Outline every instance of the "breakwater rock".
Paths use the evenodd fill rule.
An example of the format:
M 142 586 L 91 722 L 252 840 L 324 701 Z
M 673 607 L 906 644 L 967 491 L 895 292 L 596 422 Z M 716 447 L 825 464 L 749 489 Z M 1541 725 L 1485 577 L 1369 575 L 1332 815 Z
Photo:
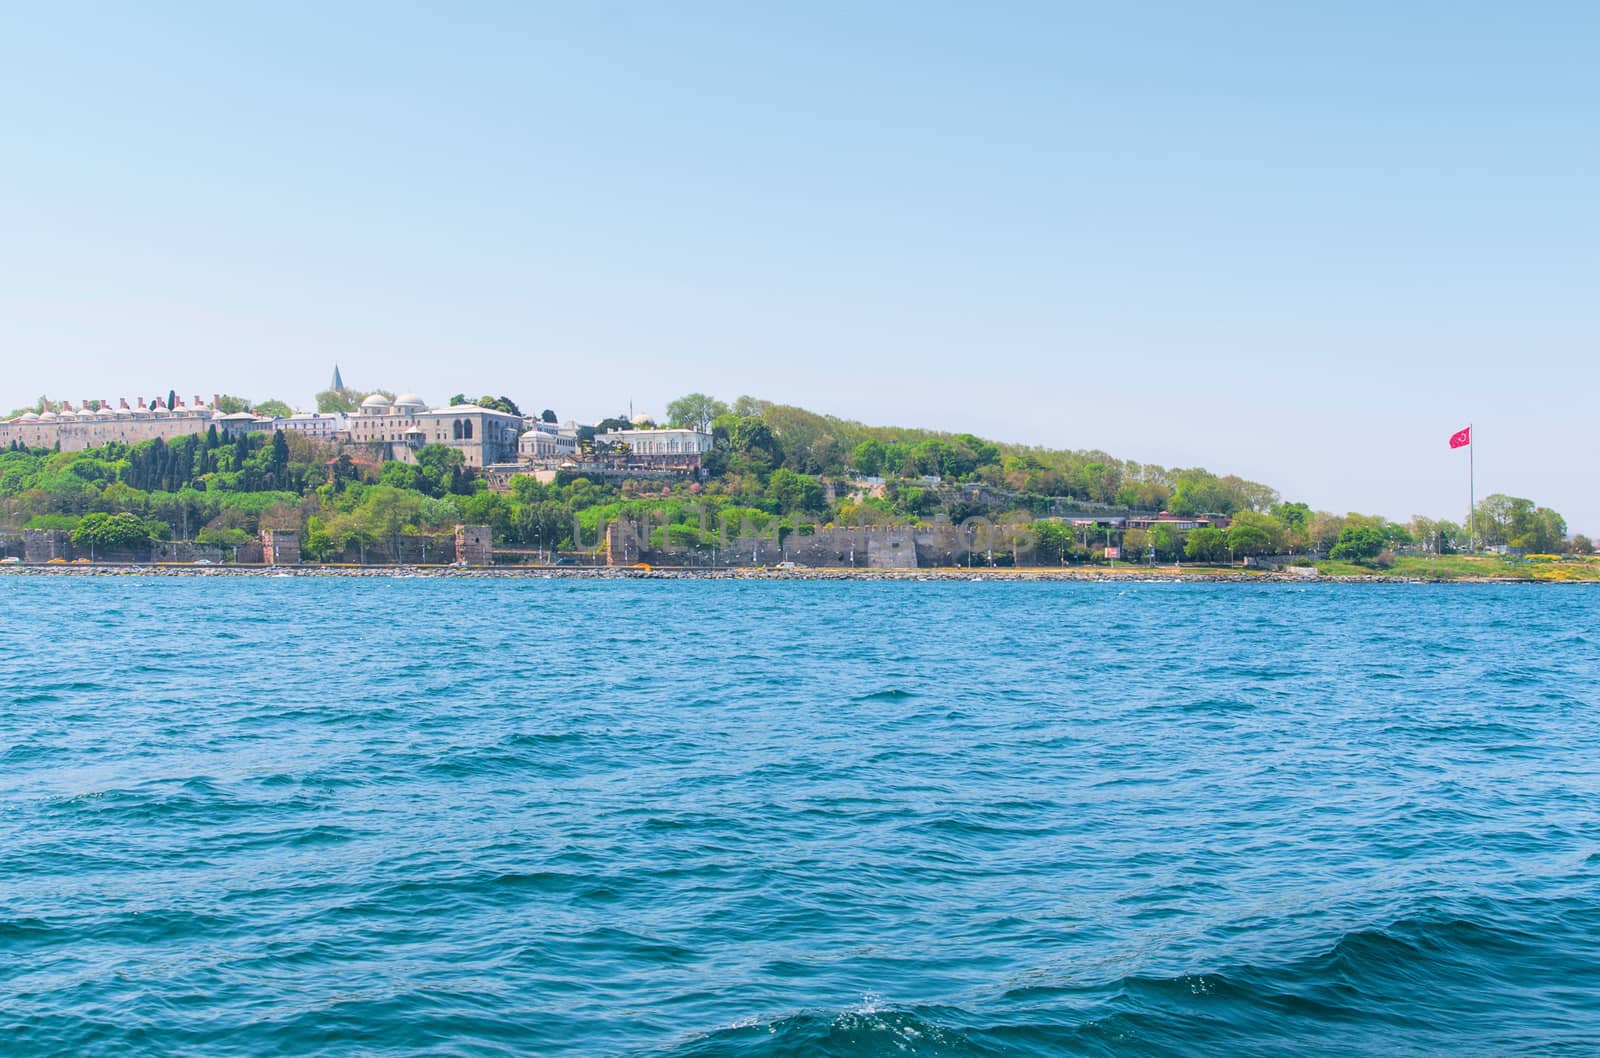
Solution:
M 1380 575 L 1315 577 L 1276 571 L 1002 568 L 974 570 L 951 568 L 885 570 L 877 569 L 810 568 L 534 566 L 488 567 L 429 566 L 206 566 L 154 564 L 73 564 L 0 567 L 0 575 L 90 577 L 222 577 L 319 578 L 578 579 L 838 581 L 882 581 L 1107 582 L 1283 584 L 1336 583 L 1437 583 L 1428 580 Z M 1512 578 L 1481 578 L 1471 582 L 1504 582 Z M 1519 577 L 1516 582 L 1541 583 Z

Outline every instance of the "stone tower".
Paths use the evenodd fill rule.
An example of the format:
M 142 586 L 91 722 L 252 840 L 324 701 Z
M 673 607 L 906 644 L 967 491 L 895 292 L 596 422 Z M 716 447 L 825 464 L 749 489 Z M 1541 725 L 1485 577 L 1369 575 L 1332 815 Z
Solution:
M 334 391 L 340 391 L 344 389 L 344 386 L 338 365 L 336 364 L 334 369 L 330 388 Z

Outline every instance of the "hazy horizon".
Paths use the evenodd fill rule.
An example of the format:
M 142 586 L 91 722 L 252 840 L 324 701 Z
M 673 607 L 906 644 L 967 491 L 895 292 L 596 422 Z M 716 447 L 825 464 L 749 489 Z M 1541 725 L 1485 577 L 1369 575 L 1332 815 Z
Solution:
M 12 9 L 0 14 L 0 132 L 15 163 L 4 177 L 0 413 L 34 400 L 225 392 L 307 406 L 338 364 L 351 387 L 511 396 L 526 410 L 590 420 L 628 408 L 658 414 L 681 393 L 745 394 L 877 425 L 913 426 L 1242 475 L 1324 510 L 1461 518 L 1467 503 L 1467 452 L 1447 449 L 1450 433 L 1475 424 L 1478 497 L 1505 491 L 1562 511 L 1571 531 L 1600 532 L 1600 500 L 1584 472 L 1595 394 L 1600 210 L 1594 199 L 1600 76 L 1589 54 L 1600 12 L 1585 6 L 1349 6 L 1327 11 L 1161 6 L 1122 12 L 1023 3 L 983 14 L 952 5 L 748 9 L 724 4 L 582 8 L 287 5 L 258 10 Z

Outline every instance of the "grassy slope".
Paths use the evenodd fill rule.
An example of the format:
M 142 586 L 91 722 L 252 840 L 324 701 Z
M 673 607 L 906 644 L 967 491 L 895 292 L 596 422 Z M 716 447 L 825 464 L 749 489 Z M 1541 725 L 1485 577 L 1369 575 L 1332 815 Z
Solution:
M 1394 577 L 1439 580 L 1483 579 L 1534 580 L 1555 582 L 1572 581 L 1600 581 L 1600 557 L 1522 560 L 1480 555 L 1433 556 L 1399 556 L 1391 569 L 1383 570 L 1369 568 L 1346 562 L 1324 561 L 1315 564 L 1322 574 L 1328 576 L 1384 575 Z

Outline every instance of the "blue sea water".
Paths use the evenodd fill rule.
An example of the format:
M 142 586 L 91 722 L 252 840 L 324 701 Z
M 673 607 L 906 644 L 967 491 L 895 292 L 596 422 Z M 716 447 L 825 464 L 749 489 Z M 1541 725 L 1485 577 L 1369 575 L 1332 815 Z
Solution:
M 836 1055 L 1600 1054 L 1600 592 L 1577 587 L 216 579 L 2 577 L 0 591 L 0 1053 L 7 1055 L 659 1055 L 694 1058 Z

